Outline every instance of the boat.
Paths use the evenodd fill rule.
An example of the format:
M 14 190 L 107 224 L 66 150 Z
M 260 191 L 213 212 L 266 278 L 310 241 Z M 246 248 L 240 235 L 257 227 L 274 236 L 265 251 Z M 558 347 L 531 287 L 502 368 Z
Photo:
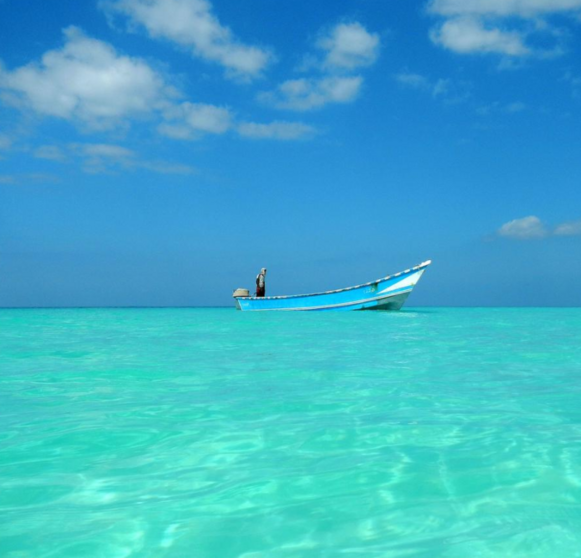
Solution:
M 243 311 L 301 311 L 382 310 L 395 311 L 400 310 L 409 295 L 431 262 L 428 260 L 416 266 L 401 272 L 381 278 L 371 282 L 341 289 L 309 294 L 297 295 L 261 297 L 250 296 L 248 289 L 236 289 L 233 295 L 235 299 L 236 309 Z

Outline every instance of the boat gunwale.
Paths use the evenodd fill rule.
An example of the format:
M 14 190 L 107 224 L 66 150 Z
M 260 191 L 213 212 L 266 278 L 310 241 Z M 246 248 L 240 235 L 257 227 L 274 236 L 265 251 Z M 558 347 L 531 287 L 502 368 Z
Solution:
M 413 267 L 398 273 L 381 278 L 362 284 L 354 286 L 338 289 L 315 293 L 292 295 L 284 295 L 265 297 L 258 297 L 254 296 L 248 297 L 234 297 L 239 300 L 275 300 L 297 298 L 304 298 L 323 295 L 332 294 L 353 290 L 369 286 L 397 277 L 411 273 L 411 272 L 426 268 L 432 263 L 430 259 Z

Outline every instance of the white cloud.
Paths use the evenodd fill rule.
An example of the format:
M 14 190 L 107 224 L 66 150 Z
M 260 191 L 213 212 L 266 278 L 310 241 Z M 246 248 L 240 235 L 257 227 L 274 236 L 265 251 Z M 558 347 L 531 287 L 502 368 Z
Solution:
M 200 137 L 204 134 L 223 134 L 232 127 L 233 116 L 230 109 L 209 104 L 188 102 L 176 103 L 177 92 L 165 83 L 162 77 L 142 60 L 119 55 L 109 44 L 87 37 L 78 28 L 65 29 L 66 42 L 63 48 L 46 52 L 39 63 L 32 63 L 12 71 L 0 71 L 0 90 L 11 94 L 13 103 L 44 116 L 59 117 L 92 129 L 106 129 L 123 124 L 134 118 L 152 117 L 159 124 L 158 131 L 164 135 L 176 138 Z M 43 146 L 36 151 L 35 157 L 58 160 L 61 156 L 54 147 Z M 0 149 L 4 145 L 9 146 L 9 140 L 0 135 Z M 100 152 L 99 157 L 112 155 Z
M 250 78 L 258 76 L 274 58 L 268 49 L 246 45 L 237 40 L 230 29 L 222 25 L 213 12 L 211 3 L 206 0 L 119 0 L 117 1 L 104 1 L 100 4 L 110 13 L 120 13 L 128 16 L 133 23 L 144 26 L 151 37 L 169 40 L 183 47 L 190 48 L 195 56 L 222 65 L 231 76 Z
M 498 235 L 504 237 L 522 240 L 526 240 L 542 238 L 548 235 L 548 232 L 539 218 L 535 216 L 529 216 L 522 218 L 513 220 L 501 226 L 498 231 Z
M 229 109 L 207 104 L 185 102 L 165 114 L 168 119 L 177 119 L 181 120 L 193 130 L 206 133 L 219 134 L 226 132 L 231 126 L 232 115 Z
M 452 16 L 469 14 L 474 15 L 483 15 L 532 17 L 543 14 L 559 12 L 573 12 L 581 10 L 581 0 L 432 0 L 429 6 L 430 11 L 441 15 Z
M 278 108 L 299 111 L 307 111 L 321 108 L 328 104 L 347 103 L 353 102 L 358 96 L 363 83 L 363 77 L 354 73 L 362 67 L 372 65 L 377 59 L 380 44 L 379 35 L 369 32 L 358 22 L 338 24 L 319 35 L 315 47 L 324 54 L 315 55 L 311 53 L 305 56 L 302 64 L 297 70 L 304 73 L 311 72 L 311 77 L 285 80 L 272 91 L 261 93 L 258 98 Z
M 293 140 L 308 137 L 314 135 L 315 129 L 308 125 L 297 122 L 288 122 L 276 121 L 268 124 L 264 124 L 248 122 L 241 123 L 238 127 L 239 134 L 246 137 L 257 139 L 266 139 Z
M 435 16 L 441 17 L 445 20 L 431 31 L 431 38 L 436 43 L 459 54 L 495 54 L 510 58 L 520 58 L 527 56 L 547 57 L 563 54 L 562 43 L 566 36 L 547 21 L 548 16 L 556 14 L 569 15 L 577 18 L 581 12 L 581 0 L 431 0 L 428 4 L 428 12 Z M 542 37 L 535 48 L 535 37 Z
M 369 66 L 375 62 L 378 55 L 380 43 L 378 34 L 370 33 L 358 22 L 344 23 L 336 25 L 328 34 L 321 36 L 317 42 L 317 46 L 326 53 L 322 66 L 332 69 L 341 69 L 352 70 L 364 66 Z
M 473 17 L 462 17 L 448 20 L 439 28 L 432 30 L 431 37 L 435 43 L 455 52 L 463 54 L 482 53 L 494 53 L 511 56 L 524 56 L 530 52 L 523 42 L 523 37 L 517 32 L 506 31 L 496 28 L 486 28 L 483 22 Z
M 500 236 L 520 240 L 528 240 L 539 239 L 551 236 L 581 236 L 581 221 L 572 221 L 559 224 L 554 229 L 549 230 L 537 216 L 529 216 L 505 223 L 496 233 Z
M 195 130 L 208 133 L 219 134 L 226 132 L 230 128 L 231 122 L 231 114 L 228 109 L 206 104 L 199 104 L 185 103 L 180 107 L 184 110 L 186 117 L 186 122 Z
M 166 121 L 157 128 L 162 134 L 175 139 L 198 139 L 205 134 L 222 134 L 228 131 L 232 126 L 233 116 L 230 109 L 207 104 L 186 102 L 179 105 L 174 106 L 166 110 L 164 114 Z
M 555 228 L 554 233 L 557 236 L 581 236 L 581 221 L 575 221 L 563 223 L 559 225 Z
M 352 102 L 358 96 L 363 80 L 362 76 L 329 76 L 320 78 L 288 80 L 280 85 L 276 91 L 261 95 L 263 99 L 272 103 L 279 108 L 301 111 L 306 111 L 320 108 L 331 103 L 345 103 Z
M 312 129 L 304 124 L 276 122 L 268 125 L 237 122 L 233 111 L 229 108 L 206 103 L 178 102 L 180 95 L 165 79 L 144 60 L 119 54 L 110 44 L 89 37 L 76 27 L 64 29 L 64 46 L 48 51 L 38 60 L 14 69 L 0 68 L 0 98 L 14 107 L 44 117 L 61 118 L 81 127 L 85 131 L 110 130 L 117 127 L 125 128 L 135 120 L 147 120 L 163 135 L 179 139 L 196 139 L 208 134 L 219 135 L 234 130 L 245 137 L 259 137 L 277 139 L 296 139 L 308 136 Z M 108 171 L 112 166 L 147 168 L 135 153 L 123 147 L 104 142 L 64 147 L 49 145 L 38 145 L 29 150 L 35 158 L 59 161 L 80 157 L 90 172 Z M 292 85 L 286 84 L 282 87 L 278 101 L 303 110 L 331 102 L 347 102 L 355 97 L 360 85 L 361 77 L 331 77 L 305 82 L 302 93 L 292 91 Z M 12 142 L 8 136 L 0 133 L 0 151 L 10 149 Z M 174 166 L 150 163 L 151 170 L 179 168 Z M 158 0 L 154 0 L 147 5 L 157 5 Z M 184 167 L 175 172 L 183 172 Z
M 120 55 L 109 44 L 88 37 L 77 27 L 68 27 L 64 32 L 66 41 L 63 48 L 46 52 L 39 63 L 32 63 L 14 70 L 0 72 L 0 89 L 10 94 L 13 102 L 43 115 L 58 117 L 70 120 L 78 120 L 91 127 L 107 127 L 126 117 L 147 114 L 166 101 L 168 92 L 161 77 L 142 60 Z

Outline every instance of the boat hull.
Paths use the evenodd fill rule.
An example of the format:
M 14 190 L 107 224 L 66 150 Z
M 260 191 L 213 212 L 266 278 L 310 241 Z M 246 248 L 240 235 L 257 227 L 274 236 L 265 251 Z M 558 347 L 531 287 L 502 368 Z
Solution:
M 432 262 L 428 261 L 398 274 L 393 275 L 365 284 L 338 290 L 312 294 L 272 297 L 236 297 L 236 307 L 243 311 L 341 311 L 364 310 L 382 310 L 395 311 L 400 310 L 409 295 L 427 267 Z

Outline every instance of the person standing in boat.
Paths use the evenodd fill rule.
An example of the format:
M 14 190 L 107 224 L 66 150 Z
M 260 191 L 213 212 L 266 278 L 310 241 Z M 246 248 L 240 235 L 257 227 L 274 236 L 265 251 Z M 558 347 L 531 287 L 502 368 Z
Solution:
M 256 297 L 264 297 L 265 295 L 265 277 L 267 272 L 267 268 L 262 268 L 259 274 L 257 275 L 256 280 Z

